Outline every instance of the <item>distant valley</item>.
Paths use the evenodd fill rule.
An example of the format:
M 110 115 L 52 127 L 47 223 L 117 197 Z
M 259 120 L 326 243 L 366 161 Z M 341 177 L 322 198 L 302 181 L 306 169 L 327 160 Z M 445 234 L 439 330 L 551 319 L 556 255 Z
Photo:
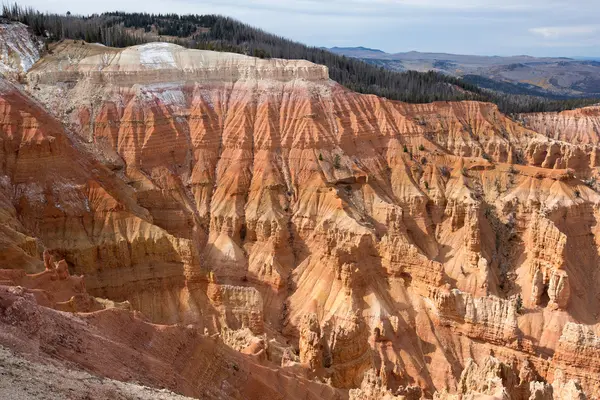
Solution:
M 361 59 L 372 64 L 396 71 L 404 71 L 413 70 L 423 72 L 431 70 L 453 76 L 459 77 L 480 87 L 506 93 L 560 98 L 575 97 L 596 97 L 600 95 L 600 59 L 538 58 L 524 55 L 507 57 L 462 55 L 435 53 L 408 52 L 391 54 L 380 50 L 361 47 L 335 47 L 328 50 L 338 54 Z

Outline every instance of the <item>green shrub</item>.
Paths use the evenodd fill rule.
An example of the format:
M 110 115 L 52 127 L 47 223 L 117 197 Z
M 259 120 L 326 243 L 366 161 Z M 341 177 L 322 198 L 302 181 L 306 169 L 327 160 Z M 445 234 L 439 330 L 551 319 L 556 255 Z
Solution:
M 335 169 L 340 169 L 341 165 L 341 158 L 339 154 L 336 154 L 334 158 L 333 165 Z
M 523 307 L 523 302 L 522 298 L 520 294 L 519 293 L 516 299 L 516 309 L 517 313 L 521 314 Z

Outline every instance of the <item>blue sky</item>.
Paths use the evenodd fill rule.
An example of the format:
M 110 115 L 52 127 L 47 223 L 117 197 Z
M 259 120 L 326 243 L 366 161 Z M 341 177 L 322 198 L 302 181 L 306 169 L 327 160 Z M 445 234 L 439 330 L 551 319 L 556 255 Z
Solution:
M 362 46 L 382 49 L 388 52 L 421 51 L 490 55 L 577 56 L 600 57 L 600 0 L 322 0 L 261 0 L 257 1 L 229 0 L 177 0 L 171 1 L 147 0 L 105 0 L 101 1 L 61 0 L 26 0 L 18 3 L 31 6 L 43 11 L 90 13 L 115 10 L 181 13 L 216 13 L 230 16 L 273 33 L 315 46 Z

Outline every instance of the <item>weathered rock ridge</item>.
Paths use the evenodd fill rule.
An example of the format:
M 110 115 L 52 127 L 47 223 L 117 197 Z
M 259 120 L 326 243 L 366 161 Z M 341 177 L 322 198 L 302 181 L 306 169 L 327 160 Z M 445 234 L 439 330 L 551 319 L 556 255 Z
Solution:
M 520 115 L 519 118 L 528 126 L 532 129 L 544 135 L 554 139 L 582 145 L 597 145 L 600 139 L 600 106 L 593 106 L 575 110 L 565 111 L 558 113 L 548 113 L 526 114 Z
M 209 395 L 186 385 L 198 378 L 189 372 L 211 362 L 208 358 L 161 358 L 174 339 L 181 354 L 212 340 L 250 376 L 253 366 L 260 365 L 259 383 L 233 384 L 222 363 L 210 367 L 214 374 L 197 385 L 215 382 L 230 389 L 210 395 L 236 398 L 254 390 L 268 390 L 282 398 L 414 398 L 440 396 L 494 396 L 515 399 L 546 398 L 551 393 L 583 393 L 600 396 L 598 356 L 599 291 L 597 224 L 600 196 L 591 182 L 597 174 L 597 146 L 592 140 L 582 145 L 504 116 L 491 104 L 472 102 L 411 105 L 351 92 L 329 80 L 326 68 L 303 61 L 264 60 L 238 55 L 185 49 L 171 44 L 152 44 L 123 49 L 66 41 L 59 43 L 28 72 L 26 86 L 0 82 L 0 202 L 0 269 L 25 270 L 0 273 L 0 284 L 61 293 L 45 303 L 39 295 L 27 306 L 48 314 L 40 305 L 84 315 L 117 315 L 121 318 L 145 318 L 143 331 L 171 331 L 156 356 L 164 369 L 135 375 L 144 385 L 162 385 L 183 395 Z M 136 364 L 131 362 L 118 374 L 73 356 L 68 360 L 101 375 L 121 380 Z M 64 276 L 86 301 L 73 301 L 72 287 L 41 284 L 44 276 Z M 99 326 L 119 341 L 123 330 Z M 286 380 L 284 386 L 270 386 L 269 379 Z M 181 333 L 188 324 L 194 334 Z
M 41 49 L 43 43 L 36 38 L 29 30 L 27 26 L 20 23 L 3 23 L 0 20 L 0 75 L 6 78 L 17 79 L 23 74 L 27 72 L 40 57 Z

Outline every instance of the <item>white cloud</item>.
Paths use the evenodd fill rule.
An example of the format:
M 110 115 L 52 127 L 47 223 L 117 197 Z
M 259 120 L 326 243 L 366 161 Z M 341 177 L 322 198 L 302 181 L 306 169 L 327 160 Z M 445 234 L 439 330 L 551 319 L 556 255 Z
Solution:
M 549 39 L 554 39 L 567 37 L 584 36 L 588 36 L 596 33 L 600 31 L 600 26 L 596 25 L 583 25 L 581 26 L 563 26 L 545 27 L 531 28 L 529 31 L 534 34 Z

